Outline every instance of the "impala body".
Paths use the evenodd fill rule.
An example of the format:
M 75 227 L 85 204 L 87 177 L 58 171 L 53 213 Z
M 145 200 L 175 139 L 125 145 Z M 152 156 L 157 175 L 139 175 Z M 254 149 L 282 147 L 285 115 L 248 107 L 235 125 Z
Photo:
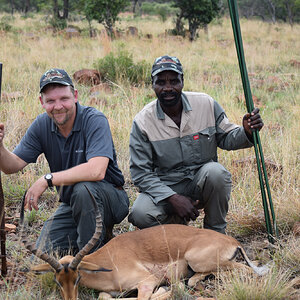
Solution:
M 250 268 L 243 264 L 233 261 L 234 257 L 240 252 L 247 263 L 256 273 L 263 275 L 267 270 L 263 267 L 256 267 L 249 259 L 237 240 L 229 236 L 207 229 L 199 229 L 191 226 L 170 224 L 157 226 L 122 234 L 114 238 L 101 248 L 91 254 L 87 254 L 93 247 L 101 235 L 102 222 L 100 213 L 96 208 L 96 230 L 94 235 L 86 246 L 75 256 L 65 256 L 58 261 L 49 255 L 40 251 L 23 239 L 26 248 L 48 263 L 32 267 L 32 271 L 39 274 L 50 271 L 54 272 L 55 281 L 59 285 L 63 299 L 68 300 L 76 300 L 78 295 L 78 284 L 91 288 L 109 293 L 116 292 L 120 293 L 136 289 L 138 290 L 138 300 L 150 299 L 153 294 L 155 287 L 176 280 L 189 277 L 188 285 L 192 287 L 205 276 L 219 269 Z

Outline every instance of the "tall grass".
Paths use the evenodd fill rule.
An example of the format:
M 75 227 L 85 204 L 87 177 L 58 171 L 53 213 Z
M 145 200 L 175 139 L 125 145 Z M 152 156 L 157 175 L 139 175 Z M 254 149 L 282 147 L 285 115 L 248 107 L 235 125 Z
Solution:
M 117 53 L 122 48 L 132 54 L 135 63 L 142 61 L 152 64 L 156 57 L 164 54 L 175 55 L 181 60 L 185 73 L 185 90 L 200 91 L 210 94 L 224 107 L 230 120 L 240 124 L 246 110 L 244 102 L 239 100 L 243 91 L 237 61 L 230 20 L 224 18 L 220 23 L 209 25 L 208 36 L 201 30 L 197 40 L 192 43 L 184 39 L 165 35 L 165 30 L 175 27 L 170 18 L 162 23 L 157 16 L 133 18 L 130 14 L 122 15 L 117 27 L 124 32 L 128 25 L 135 26 L 139 29 L 139 38 L 125 36 L 112 41 L 103 33 L 92 39 L 86 36 L 67 39 L 61 34 L 54 34 L 47 29 L 47 25 L 42 16 L 24 19 L 17 15 L 11 23 L 13 29 L 7 32 L 0 31 L 0 48 L 3 65 L 2 93 L 21 92 L 22 97 L 18 99 L 2 100 L 0 108 L 0 121 L 6 125 L 5 146 L 11 150 L 16 146 L 33 120 L 43 110 L 38 100 L 39 82 L 41 74 L 51 67 L 65 68 L 71 75 L 81 68 L 93 68 L 95 62 L 111 53 Z M 266 127 L 260 132 L 265 157 L 281 167 L 281 171 L 272 171 L 269 178 L 280 234 L 285 243 L 290 239 L 288 235 L 295 221 L 299 220 L 300 213 L 299 190 L 299 84 L 299 70 L 290 64 L 291 58 L 300 61 L 299 46 L 300 25 L 296 25 L 292 28 L 285 24 L 268 24 L 257 21 L 241 20 L 241 25 L 246 58 L 253 94 L 260 99 L 261 113 Z M 265 227 L 258 179 L 255 164 L 251 163 L 245 167 L 235 165 L 235 161 L 254 156 L 253 148 L 232 152 L 219 151 L 219 160 L 233 174 L 233 188 L 228 219 L 228 232 L 233 235 L 242 239 L 260 239 L 262 234 L 265 237 Z M 129 159 L 128 146 L 131 124 L 135 115 L 143 106 L 155 97 L 150 85 L 144 84 L 133 86 L 120 75 L 120 80 L 111 83 L 112 92 L 103 93 L 99 96 L 106 101 L 93 105 L 105 113 L 109 120 L 118 156 L 119 165 L 123 172 L 126 180 L 126 188 L 132 203 L 138 191 L 132 186 L 129 170 Z M 2 175 L 8 215 L 13 215 L 18 209 L 18 205 L 23 192 L 38 178 L 49 169 L 42 156 L 35 165 L 29 165 L 20 173 L 8 176 Z M 54 299 L 52 292 L 43 293 L 38 290 L 45 287 L 40 282 L 37 289 L 31 289 L 37 282 L 29 280 L 27 284 L 21 287 L 8 285 L 0 299 Z M 34 218 L 35 238 L 39 231 L 43 221 L 57 204 L 54 200 L 55 196 L 47 194 L 42 199 L 44 209 Z M 8 255 L 11 262 L 22 265 L 23 261 L 14 249 L 15 242 L 8 235 Z M 291 264 L 289 261 L 281 261 L 282 287 L 289 291 L 290 274 L 286 272 Z M 81 104 L 90 104 L 90 87 L 76 84 Z M 234 279 L 233 277 L 220 291 L 224 298 Z M 264 296 L 264 287 L 279 283 L 270 278 L 270 283 L 261 282 L 261 292 Z M 73 24 L 84 30 L 89 26 L 83 21 Z M 244 282 L 241 278 L 239 285 L 252 285 L 248 276 Z M 251 299 L 251 290 L 243 289 L 246 299 Z M 51 211 L 47 210 L 49 197 L 52 198 Z M 102 26 L 98 24 L 92 24 L 101 32 Z M 26 256 L 25 252 L 20 246 L 18 250 Z M 292 275 L 299 276 L 299 270 Z M 255 299 L 269 299 L 263 296 Z M 151 34 L 153 38 L 148 38 L 146 34 Z M 125 219 L 124 223 L 125 229 L 128 225 Z M 87 297 L 84 290 L 82 298 Z M 277 255 L 277 262 L 282 255 Z

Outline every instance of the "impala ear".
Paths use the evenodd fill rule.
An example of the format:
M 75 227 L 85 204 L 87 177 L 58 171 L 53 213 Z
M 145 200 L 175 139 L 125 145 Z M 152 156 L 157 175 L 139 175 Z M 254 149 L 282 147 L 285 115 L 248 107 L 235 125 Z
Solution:
M 87 273 L 91 273 L 104 272 L 111 272 L 112 270 L 107 269 L 100 267 L 99 269 L 99 266 L 95 264 L 87 262 L 84 262 L 82 261 L 79 266 L 79 270 Z
M 37 265 L 33 267 L 29 270 L 29 272 L 33 272 L 33 273 L 38 275 L 47 273 L 52 272 L 54 272 L 54 269 L 48 264 L 40 264 L 38 265 Z

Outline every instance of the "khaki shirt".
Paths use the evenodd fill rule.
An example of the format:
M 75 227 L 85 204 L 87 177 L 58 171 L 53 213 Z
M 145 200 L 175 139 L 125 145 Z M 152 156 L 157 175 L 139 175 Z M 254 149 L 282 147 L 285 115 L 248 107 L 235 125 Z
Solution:
M 250 147 L 253 145 L 249 140 L 246 135 L 243 127 L 230 123 L 222 107 L 212 98 L 208 95 L 203 93 L 189 92 L 184 92 L 182 95 L 183 108 L 180 129 L 169 116 L 164 113 L 157 99 L 148 104 L 135 116 L 130 135 L 130 170 L 133 182 L 139 188 L 140 192 L 147 193 L 151 195 L 156 203 L 176 193 L 168 186 L 177 183 L 187 178 L 192 179 L 196 173 L 203 164 L 217 160 L 217 147 L 228 150 L 233 150 Z

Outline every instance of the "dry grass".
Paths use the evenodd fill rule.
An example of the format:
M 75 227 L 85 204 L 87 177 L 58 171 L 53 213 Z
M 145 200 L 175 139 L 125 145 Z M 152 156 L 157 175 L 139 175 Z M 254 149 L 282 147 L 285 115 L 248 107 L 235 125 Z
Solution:
M 2 100 L 0 110 L 0 119 L 6 126 L 5 145 L 11 150 L 15 147 L 36 115 L 43 112 L 38 100 L 38 85 L 41 74 L 46 70 L 52 67 L 64 68 L 71 74 L 82 68 L 92 68 L 95 61 L 112 51 L 116 52 L 121 46 L 132 53 L 135 61 L 145 60 L 151 64 L 155 57 L 166 54 L 179 56 L 185 71 L 185 90 L 202 91 L 212 95 L 225 109 L 230 119 L 239 124 L 246 110 L 243 101 L 239 100 L 242 88 L 230 21 L 224 18 L 220 24 L 211 24 L 208 36 L 200 30 L 198 40 L 193 43 L 183 39 L 164 35 L 165 30 L 173 27 L 172 21 L 168 20 L 164 23 L 155 17 L 133 19 L 131 15 L 123 14 L 117 27 L 123 30 L 131 24 L 139 29 L 139 38 L 125 37 L 112 41 L 102 34 L 91 40 L 87 35 L 66 40 L 61 34 L 53 35 L 51 31 L 47 31 L 42 17 L 37 16 L 33 19 L 23 19 L 17 16 L 13 22 L 14 32 L 0 32 L 1 42 L 1 59 L 3 63 L 3 75 L 2 92 L 10 93 L 19 91 L 22 95 L 19 99 Z M 259 98 L 261 110 L 265 125 L 261 135 L 265 158 L 275 162 L 280 169 L 270 172 L 270 182 L 276 216 L 283 248 L 277 249 L 273 255 L 277 268 L 273 268 L 268 278 L 260 279 L 247 276 L 244 278 L 237 275 L 207 283 L 203 295 L 208 296 L 218 295 L 218 299 L 270 299 L 263 293 L 273 286 L 284 291 L 283 296 L 271 299 L 295 299 L 297 286 L 290 284 L 299 274 L 299 252 L 299 240 L 293 238 L 289 235 L 293 225 L 300 217 L 299 184 L 299 70 L 288 62 L 293 59 L 300 61 L 299 51 L 300 45 L 300 26 L 296 25 L 292 28 L 285 24 L 273 25 L 260 22 L 242 20 L 241 24 L 246 58 L 253 94 Z M 228 218 L 228 233 L 244 241 L 255 259 L 268 260 L 250 242 L 254 240 L 259 241 L 266 239 L 264 219 L 257 173 L 255 164 L 251 163 L 246 166 L 236 166 L 236 161 L 254 156 L 253 148 L 232 152 L 219 151 L 219 159 L 232 173 L 234 182 Z M 120 166 L 126 178 L 126 188 L 133 202 L 137 192 L 130 181 L 128 145 L 131 123 L 134 116 L 154 95 L 150 86 L 133 87 L 124 82 L 115 82 L 112 86 L 112 93 L 102 93 L 100 97 L 103 101 L 95 106 L 105 113 L 109 120 L 118 156 Z M 15 216 L 23 191 L 49 168 L 42 156 L 36 165 L 30 165 L 21 173 L 8 176 L 1 175 L 6 198 L 6 208 L 8 216 Z M 38 279 L 24 279 L 26 275 L 12 271 L 12 275 L 17 274 L 14 281 L 11 277 L 6 286 L 1 286 L 1 299 L 57 299 L 58 295 L 49 284 L 50 278 L 45 283 Z M 42 211 L 31 217 L 33 229 L 32 239 L 36 238 L 43 221 L 57 205 L 54 195 L 46 194 L 43 198 Z M 7 247 L 9 260 L 13 265 L 10 269 L 16 269 L 29 263 L 27 253 L 15 242 L 11 233 L 8 237 Z M 77 85 L 81 104 L 89 104 L 89 87 Z M 81 299 L 90 299 L 96 297 L 93 291 L 82 289 L 80 293 Z M 251 298 L 252 290 L 258 283 L 262 297 Z M 125 220 L 116 230 L 120 232 L 128 230 L 129 223 Z M 245 298 L 232 296 L 239 286 Z M 88 24 L 81 22 L 73 24 L 86 30 Z M 93 24 L 100 32 L 102 28 L 100 24 Z M 145 34 L 152 34 L 152 38 L 148 39 Z M 51 210 L 46 209 L 50 204 Z M 291 274 L 290 267 L 294 268 Z

